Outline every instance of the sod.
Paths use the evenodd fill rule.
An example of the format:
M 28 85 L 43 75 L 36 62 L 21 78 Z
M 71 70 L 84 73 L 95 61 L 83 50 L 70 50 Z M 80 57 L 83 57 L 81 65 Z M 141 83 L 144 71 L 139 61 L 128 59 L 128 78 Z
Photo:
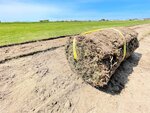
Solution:
M 72 36 L 69 37 L 66 45 L 66 55 L 69 63 L 72 70 L 77 73 L 80 77 L 82 77 L 84 81 L 96 87 L 102 87 L 106 85 L 115 71 L 125 59 L 129 57 L 135 50 L 135 49 L 139 47 L 139 43 L 137 38 L 138 34 L 134 31 L 133 30 L 128 28 L 123 27 L 121 28 L 115 28 L 118 30 L 112 29 L 106 29 L 93 32 L 85 34 L 80 35 Z M 76 41 L 76 47 L 77 59 L 73 58 L 75 57 L 73 51 L 73 42 L 74 38 Z M 126 54 L 124 54 L 124 48 L 126 51 Z M 124 47 L 124 45 L 126 45 L 126 49 Z M 122 33 L 123 36 L 121 36 Z

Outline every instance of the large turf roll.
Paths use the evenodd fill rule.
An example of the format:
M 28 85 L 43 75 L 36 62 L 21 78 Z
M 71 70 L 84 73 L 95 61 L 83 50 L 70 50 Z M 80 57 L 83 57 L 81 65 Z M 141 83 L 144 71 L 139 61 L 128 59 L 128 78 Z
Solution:
M 92 85 L 93 86 L 98 86 L 102 87 L 107 84 L 110 79 L 112 75 L 119 66 L 123 60 L 124 60 L 128 57 L 133 53 L 135 49 L 139 47 L 139 43 L 137 39 L 138 34 L 134 31 L 128 28 L 118 28 L 114 29 L 107 29 L 99 30 L 92 32 L 86 33 L 79 35 L 69 37 L 69 38 L 66 45 L 66 55 L 72 70 L 82 77 L 84 81 Z

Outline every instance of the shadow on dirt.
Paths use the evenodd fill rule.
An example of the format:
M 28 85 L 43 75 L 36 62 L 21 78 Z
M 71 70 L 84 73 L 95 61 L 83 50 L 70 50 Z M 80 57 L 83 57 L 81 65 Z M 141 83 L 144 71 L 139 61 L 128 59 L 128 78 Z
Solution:
M 110 94 L 114 95 L 116 94 L 120 94 L 122 90 L 125 86 L 125 85 L 128 81 L 128 75 L 129 77 L 132 72 L 133 72 L 133 68 L 137 66 L 140 59 L 141 59 L 142 55 L 143 54 L 137 53 L 136 52 L 134 53 L 119 66 L 119 67 L 111 78 L 108 84 L 107 86 L 106 84 L 106 86 L 102 88 L 100 87 L 96 87 L 98 90 L 103 91 Z

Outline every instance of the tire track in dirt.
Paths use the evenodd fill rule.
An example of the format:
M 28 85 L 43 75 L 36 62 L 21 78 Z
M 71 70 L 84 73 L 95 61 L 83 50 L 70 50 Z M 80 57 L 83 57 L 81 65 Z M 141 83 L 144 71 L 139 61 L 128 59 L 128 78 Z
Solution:
M 38 51 L 34 51 L 30 53 L 22 54 L 21 55 L 8 58 L 5 59 L 0 61 L 0 64 L 4 63 L 8 61 L 20 58 L 30 56 L 41 53 L 49 51 L 52 51 L 57 49 L 61 47 L 64 47 L 66 45 L 62 45 L 60 46 L 54 47 L 43 50 Z
M 4 63 L 11 60 L 16 59 L 23 57 L 24 57 L 36 54 L 38 53 L 50 51 L 56 49 L 60 47 L 63 47 L 65 44 L 67 37 L 64 38 L 51 40 L 49 40 L 38 42 L 30 43 L 21 45 L 17 45 L 13 46 L 0 48 L 0 64 L 3 63 Z

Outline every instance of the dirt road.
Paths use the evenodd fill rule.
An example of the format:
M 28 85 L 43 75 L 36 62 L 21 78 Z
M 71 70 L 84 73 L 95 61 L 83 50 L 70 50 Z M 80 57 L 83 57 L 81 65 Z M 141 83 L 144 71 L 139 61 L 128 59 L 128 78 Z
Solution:
M 132 56 L 124 62 L 122 64 L 116 72 L 109 85 L 106 89 L 98 89 L 94 88 L 89 85 L 84 83 L 81 78 L 80 78 L 71 71 L 65 56 L 64 48 L 65 42 L 67 38 L 37 42 L 20 45 L 13 46 L 9 47 L 0 48 L 0 107 L 0 113 L 150 113 L 150 75 L 149 77 L 150 69 L 150 25 L 140 25 L 132 27 L 134 29 L 139 33 L 140 46 Z

